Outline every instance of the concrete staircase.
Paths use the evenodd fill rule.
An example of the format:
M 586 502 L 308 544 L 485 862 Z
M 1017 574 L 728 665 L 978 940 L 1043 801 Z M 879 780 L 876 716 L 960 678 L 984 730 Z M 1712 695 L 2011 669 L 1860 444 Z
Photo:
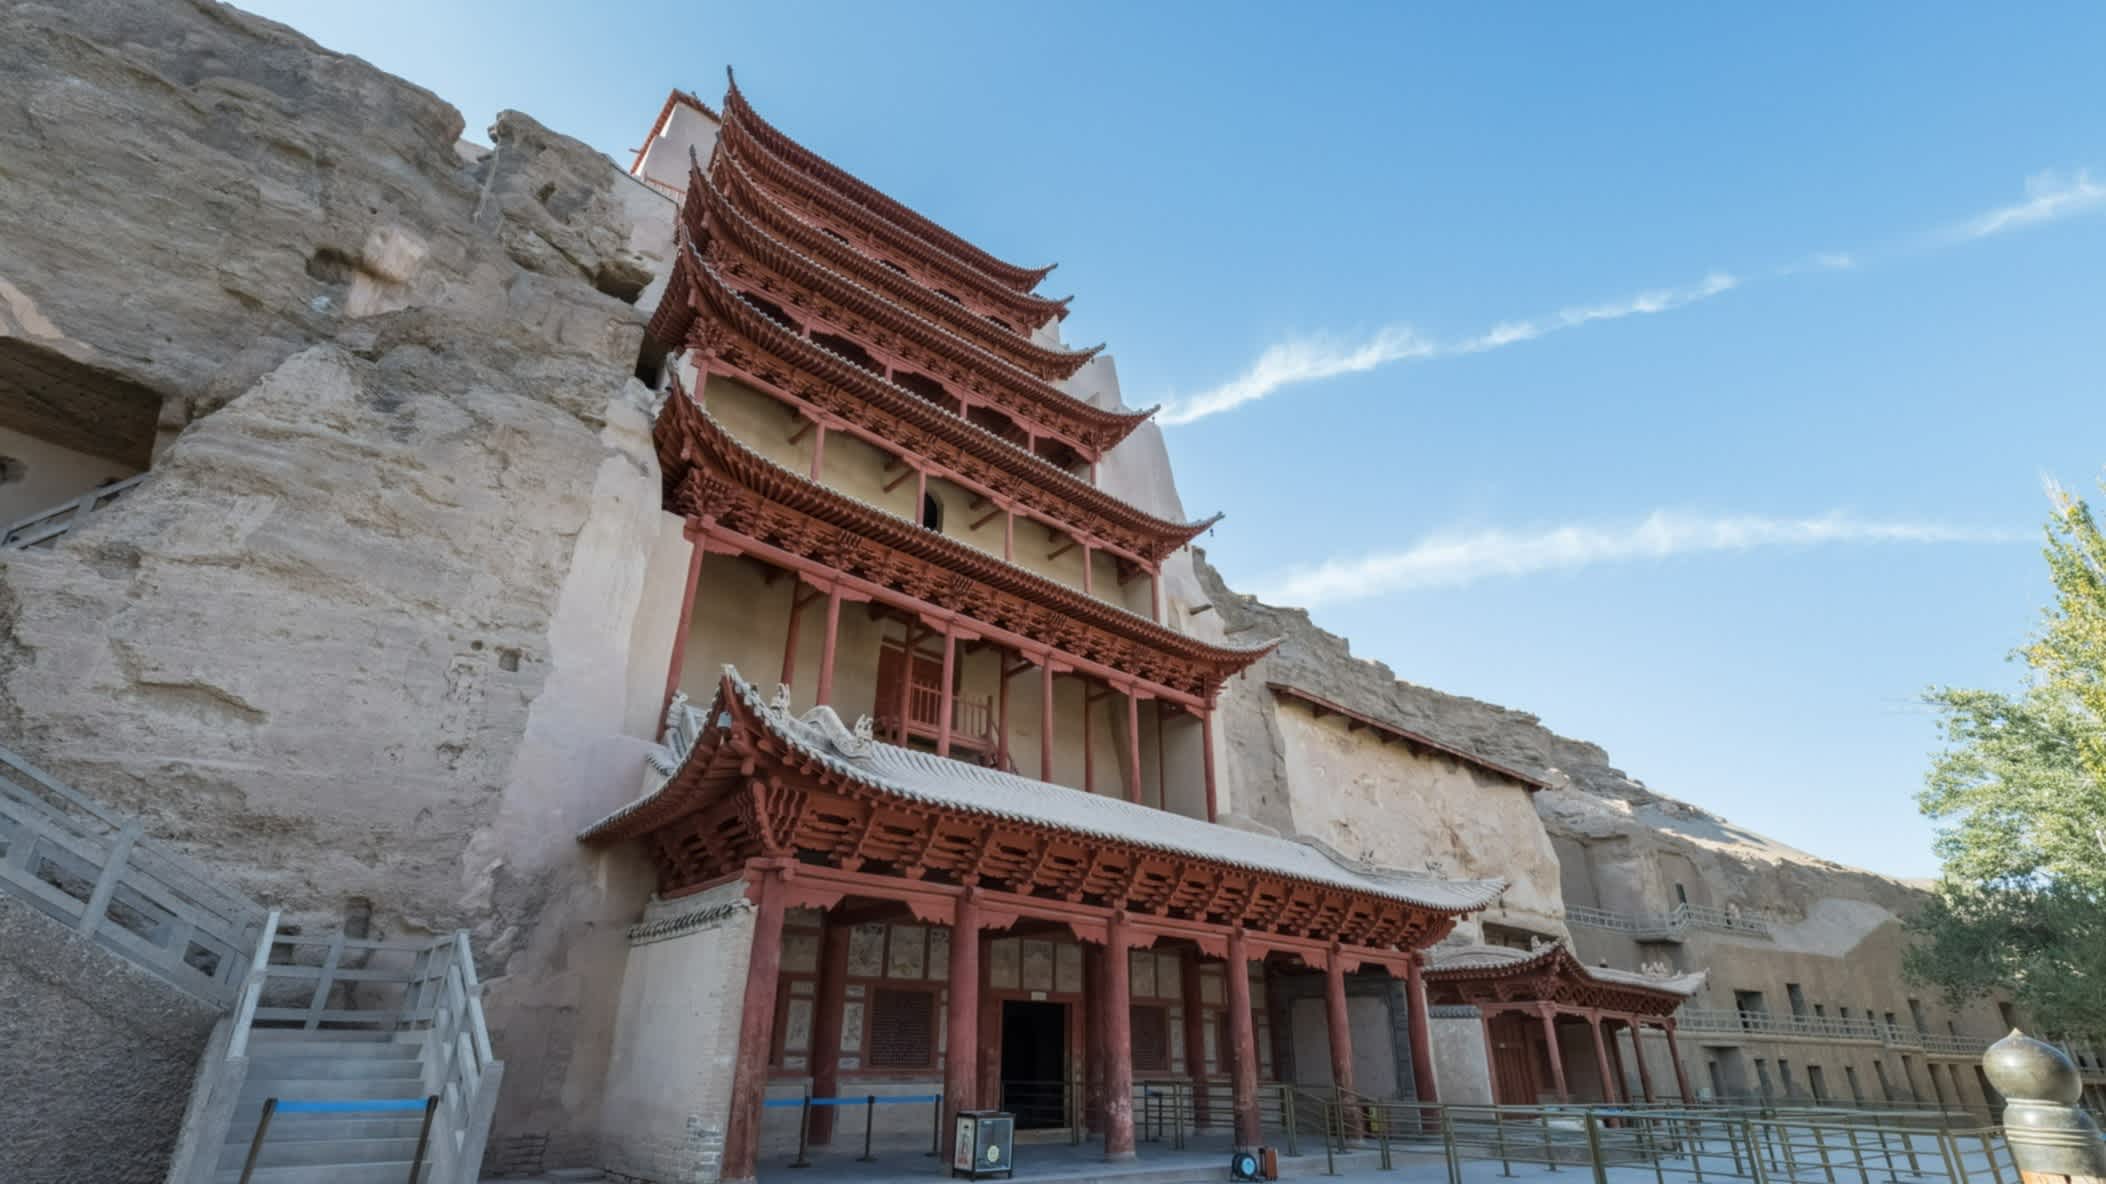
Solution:
M 424 1098 L 424 1039 L 421 1034 L 358 1031 L 258 1030 L 250 1034 L 248 1074 L 219 1154 L 217 1180 L 229 1184 L 237 1182 L 248 1157 L 266 1099 L 347 1101 Z M 259 1153 L 251 1184 L 406 1184 L 424 1126 L 423 1113 L 274 1114 Z M 430 1180 L 431 1147 L 427 1147 L 420 1179 Z

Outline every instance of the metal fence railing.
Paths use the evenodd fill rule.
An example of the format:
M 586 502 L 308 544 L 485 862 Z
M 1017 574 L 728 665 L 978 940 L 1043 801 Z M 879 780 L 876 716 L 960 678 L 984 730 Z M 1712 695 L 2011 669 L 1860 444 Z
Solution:
M 148 473 L 108 484 L 53 507 L 0 526 L 0 550 L 30 548 L 53 540 L 85 524 L 91 516 L 108 506 L 147 479 Z
M 1785 1039 L 1873 1041 L 1890 1048 L 1919 1049 L 1935 1055 L 1979 1055 L 1992 1043 L 1988 1038 L 1955 1034 L 1936 1034 L 1868 1018 L 1780 1015 L 1764 1011 L 1685 1008 L 1676 1013 L 1677 1026 L 1684 1031 L 1710 1033 L 1737 1033 Z
M 1631 914 L 1584 906 L 1567 906 L 1565 911 L 1568 924 L 1614 931 L 1649 940 L 1678 940 L 1685 931 L 1692 928 L 1765 937 L 1771 936 L 1768 920 L 1760 914 L 1688 904 L 1680 904 L 1665 914 Z
M 1405 1154 L 1440 1156 L 1451 1184 L 1463 1184 L 1496 1166 L 1499 1177 L 1512 1177 L 1517 1166 L 1588 1174 L 1599 1184 L 1691 1184 L 2020 1184 L 2020 1177 L 2000 1125 L 1980 1109 L 1897 1106 L 1888 1108 L 1782 1107 L 1731 1105 L 1510 1106 L 1430 1104 L 1335 1094 L 1321 1103 L 1324 1152 L 1332 1175 L 1344 1151 L 1373 1149 L 1379 1169 L 1396 1169 Z

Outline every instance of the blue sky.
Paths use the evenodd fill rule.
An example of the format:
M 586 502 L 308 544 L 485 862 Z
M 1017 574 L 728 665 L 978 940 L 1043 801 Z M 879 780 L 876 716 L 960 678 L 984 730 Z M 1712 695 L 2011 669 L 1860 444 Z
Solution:
M 718 97 L 727 61 L 765 115 L 835 161 L 1012 262 L 1060 262 L 1048 290 L 1077 294 L 1069 341 L 1110 340 L 1130 402 L 1170 404 L 1169 440 L 1188 511 L 1230 514 L 1204 545 L 1236 585 L 1296 602 L 1408 679 L 1538 712 L 1554 729 L 1596 741 L 1646 783 L 1822 855 L 1899 875 L 1931 875 L 1930 830 L 1911 802 L 1936 734 L 1917 696 L 1930 683 L 1996 685 L 2047 596 L 2038 545 L 2044 475 L 2093 491 L 2106 458 L 2106 93 L 2097 86 L 2106 9 L 2096 5 L 1299 6 L 1217 4 L 399 3 L 245 5 L 429 87 L 462 108 L 472 133 L 512 106 L 627 161 L 671 85 Z

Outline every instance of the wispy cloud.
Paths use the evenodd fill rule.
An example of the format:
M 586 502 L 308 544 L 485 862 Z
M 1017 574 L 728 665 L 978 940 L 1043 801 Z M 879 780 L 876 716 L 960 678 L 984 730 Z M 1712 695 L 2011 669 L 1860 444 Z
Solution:
M 1991 210 L 1960 223 L 1950 231 L 1948 237 L 1963 240 L 1977 239 L 2071 216 L 2106 209 L 2106 183 L 2095 181 L 2088 170 L 2079 170 L 2072 175 L 2046 170 L 2027 179 L 2025 200 Z
M 1267 348 L 1250 367 L 1230 381 L 1191 397 L 1170 402 L 1157 418 L 1167 426 L 1190 423 L 1270 396 L 1285 387 L 1348 374 L 1366 372 L 1395 363 L 1486 352 L 1592 323 L 1660 313 L 1720 295 L 1738 286 L 1741 280 L 1729 273 L 1715 272 L 1687 287 L 1651 289 L 1617 301 L 1570 307 L 1544 318 L 1503 322 L 1475 336 L 1446 342 L 1429 339 L 1407 325 L 1388 326 L 1361 340 L 1319 335 L 1292 339 Z
M 1431 535 L 1399 550 L 1339 557 L 1314 566 L 1292 569 L 1261 585 L 1260 595 L 1271 602 L 1308 606 L 1422 589 L 1462 587 L 1488 579 L 1692 554 L 1851 543 L 2000 543 L 2026 540 L 2026 534 L 1919 521 L 1865 519 L 1840 511 L 1803 519 L 1748 515 L 1706 516 L 1661 510 L 1637 522 L 1618 525 L 1572 524 L 1526 532 L 1499 530 Z
M 1719 296 L 1741 286 L 1744 280 L 1728 272 L 1715 272 L 1688 287 L 1652 289 L 1624 299 L 1566 308 L 1548 317 L 1501 322 L 1476 335 L 1452 341 L 1432 340 L 1406 324 L 1390 325 L 1362 339 L 1325 333 L 1296 337 L 1267 348 L 1247 370 L 1223 384 L 1191 396 L 1167 400 L 1158 420 L 1167 425 L 1187 424 L 1254 402 L 1293 386 L 1347 374 L 1368 372 L 1394 363 L 1485 353 L 1593 323 L 1667 312 Z M 1985 211 L 1916 241 L 1915 248 L 1949 246 L 2067 217 L 2106 210 L 2106 182 L 2081 169 L 2073 173 L 2044 171 L 2027 179 L 2025 200 Z M 1820 251 L 1757 274 L 1779 279 L 1817 272 L 1858 270 L 1868 261 L 1862 252 Z
M 1184 424 L 1264 398 L 1285 386 L 1348 374 L 1365 372 L 1394 362 L 1434 357 L 1439 349 L 1407 326 L 1391 326 L 1357 342 L 1324 335 L 1294 339 L 1268 347 L 1242 375 L 1211 390 L 1167 406 L 1157 417 L 1164 424 Z

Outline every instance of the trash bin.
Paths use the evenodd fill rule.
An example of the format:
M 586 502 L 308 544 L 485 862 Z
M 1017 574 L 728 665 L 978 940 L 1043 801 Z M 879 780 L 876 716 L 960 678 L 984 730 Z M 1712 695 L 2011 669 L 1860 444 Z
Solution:
M 1008 1111 L 960 1111 L 957 1115 L 951 1164 L 952 1176 L 973 1179 L 994 1175 L 1009 1176 L 1012 1170 L 1014 1116 Z

